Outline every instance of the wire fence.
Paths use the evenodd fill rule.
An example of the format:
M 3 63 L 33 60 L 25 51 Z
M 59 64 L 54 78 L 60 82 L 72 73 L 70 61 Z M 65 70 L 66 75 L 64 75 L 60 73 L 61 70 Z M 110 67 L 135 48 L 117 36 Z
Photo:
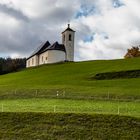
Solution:
M 70 113 L 96 113 L 103 114 L 108 113 L 112 114 L 136 116 L 140 116 L 140 108 L 139 108 L 134 105 L 130 107 L 129 103 L 131 102 L 134 103 L 138 103 L 139 105 L 140 99 L 140 94 L 135 94 L 130 96 L 129 94 L 117 94 L 110 91 L 105 91 L 105 93 L 92 93 L 86 94 L 88 93 L 72 92 L 71 91 L 64 89 L 49 89 L 51 90 L 45 89 L 16 89 L 12 90 L 0 90 L 0 112 L 52 112 L 57 113 L 61 112 Z M 115 102 L 115 105 L 110 105 L 112 106 L 101 104 L 93 104 L 89 106 L 85 104 L 85 106 L 83 105 L 77 106 L 79 105 L 69 104 L 50 104 L 46 103 L 42 104 L 43 103 L 37 104 L 30 104 L 30 102 L 23 104 L 25 103 L 19 103 L 17 104 L 12 102 L 9 104 L 2 102 L 5 99 L 31 99 L 29 98 L 38 99 L 65 99 L 91 101 L 110 101 Z M 119 104 L 123 102 L 127 102 L 123 104 Z
M 105 114 L 109 114 L 124 115 L 135 116 L 140 117 L 140 108 L 134 105 L 129 106 L 129 103 L 128 105 L 124 103 L 125 104 L 119 104 L 119 102 L 113 105 L 109 106 L 107 105 L 109 104 L 92 104 L 89 106 L 85 104 L 85 106 L 83 105 L 70 105 L 66 105 L 62 103 L 61 105 L 57 105 L 51 104 L 53 105 L 48 105 L 47 102 L 44 105 L 40 104 L 25 104 L 23 103 L 15 104 L 11 102 L 12 103 L 7 104 L 2 102 L 0 112 L 37 112 L 54 113 L 90 113 Z
M 14 90 L 0 90 L 0 99 L 9 99 L 28 98 L 48 98 L 65 99 L 75 99 L 94 100 L 104 100 L 121 101 L 132 101 L 139 102 L 140 100 L 140 94 L 135 94 L 131 95 L 124 93 L 117 93 L 119 94 L 109 91 L 102 93 L 93 93 L 73 92 L 65 90 L 64 89 L 60 90 L 54 89 L 55 90 L 41 89 L 16 89 Z

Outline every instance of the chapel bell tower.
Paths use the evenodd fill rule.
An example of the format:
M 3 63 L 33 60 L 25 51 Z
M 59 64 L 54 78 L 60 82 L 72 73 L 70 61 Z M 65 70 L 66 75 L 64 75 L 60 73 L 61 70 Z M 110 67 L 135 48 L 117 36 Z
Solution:
M 64 44 L 66 49 L 66 61 L 74 61 L 74 43 L 75 35 L 75 31 L 70 28 L 70 24 L 68 24 L 68 26 L 66 30 L 62 32 L 62 44 Z

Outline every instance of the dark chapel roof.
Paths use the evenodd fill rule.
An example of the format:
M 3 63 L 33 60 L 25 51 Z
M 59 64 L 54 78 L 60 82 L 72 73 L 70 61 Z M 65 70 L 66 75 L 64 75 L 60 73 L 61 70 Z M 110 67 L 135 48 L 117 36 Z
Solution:
M 32 56 L 30 56 L 26 59 L 29 59 L 34 56 L 37 55 L 38 55 L 45 49 L 50 46 L 50 45 L 49 41 L 45 41 L 47 42 L 41 44 L 31 55 Z
M 49 50 L 58 50 L 66 52 L 65 47 L 63 44 L 58 44 L 60 43 L 56 42 L 52 45 L 48 42 L 50 41 L 46 41 L 46 42 L 42 44 L 38 47 L 36 51 L 33 52 L 31 56 L 27 58 L 27 60 L 36 55 L 38 55 Z
M 42 52 L 44 52 L 48 50 L 58 50 L 66 52 L 64 44 L 60 44 L 57 42 L 55 42 L 55 43 L 47 48 Z

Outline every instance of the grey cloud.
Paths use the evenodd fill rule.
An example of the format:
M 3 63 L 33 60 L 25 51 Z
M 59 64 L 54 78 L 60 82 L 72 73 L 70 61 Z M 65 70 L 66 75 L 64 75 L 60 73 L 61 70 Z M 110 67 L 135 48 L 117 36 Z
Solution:
M 72 18 L 73 15 L 73 11 L 70 9 L 60 8 L 56 8 L 56 10 L 54 10 L 50 13 L 48 17 L 49 21 L 57 23 L 62 23 L 63 21 L 67 21 Z
M 22 55 L 23 56 L 28 56 L 43 42 L 47 40 L 51 41 L 53 44 L 53 41 L 59 40 L 61 36 L 61 32 L 58 32 L 58 34 L 56 34 L 56 30 L 51 30 L 45 26 L 41 23 L 36 21 L 36 23 L 33 22 L 35 21 L 31 21 L 29 22 L 25 22 L 21 23 L 20 27 L 16 29 L 13 30 L 13 29 L 8 30 L 4 29 L 0 29 L 0 52 L 3 53 L 7 54 L 7 53 L 11 54 L 14 53 L 18 53 Z
M 9 5 L 4 4 L 0 4 L 0 12 L 2 12 L 15 18 L 19 20 L 29 21 L 27 20 L 29 20 L 27 16 L 24 15 L 21 11 L 17 10 L 14 9 L 14 8 L 7 6 Z
M 72 7 L 70 8 L 69 6 L 65 7 L 52 5 L 46 9 L 45 5 L 46 1 L 42 0 L 44 1 L 40 1 L 40 5 L 42 5 L 42 8 L 38 7 L 38 9 L 33 9 L 31 12 L 35 11 L 36 14 L 37 12 L 42 13 L 39 17 L 32 17 L 28 18 L 28 14 L 27 10 L 25 13 L 23 6 L 21 9 L 21 11 L 17 10 L 16 9 L 18 9 L 18 7 L 15 8 L 14 5 L 4 4 L 0 4 L 0 12 L 2 12 L 10 16 L 15 18 L 18 22 L 19 20 L 21 21 L 17 23 L 20 25 L 17 27 L 9 27 L 7 31 L 6 26 L 8 27 L 8 23 L 3 29 L 0 25 L 0 52 L 4 54 L 9 54 L 16 53 L 21 54 L 24 56 L 28 56 L 33 51 L 43 42 L 47 40 L 48 40 L 52 43 L 55 41 L 59 41 L 61 44 L 61 33 L 66 27 L 64 28 L 61 26 L 68 22 L 69 19 L 72 19 L 73 16 L 75 11 Z M 23 22 L 25 21 L 30 21 L 28 22 Z
M 31 54 L 42 42 L 48 40 L 52 43 L 55 41 L 59 41 L 61 44 L 61 32 L 66 28 L 68 20 L 71 20 L 71 25 L 74 30 L 76 30 L 75 55 L 75 60 L 100 59 L 121 58 L 129 46 L 140 43 L 139 39 L 140 33 L 140 19 L 139 12 L 139 8 L 133 8 L 136 11 L 132 12 L 133 10 L 127 7 L 127 3 L 125 6 L 119 8 L 113 9 L 111 0 L 84 0 L 86 1 L 80 0 L 71 1 L 65 0 L 35 0 L 29 0 L 31 1 L 26 0 L 22 1 L 18 0 L 10 0 L 15 4 L 16 2 L 17 6 L 13 5 L 0 4 L 0 11 L 10 16 L 15 18 L 18 23 L 17 25 L 10 26 L 10 23 L 5 25 L 0 24 L 0 52 L 7 54 L 17 53 L 23 56 L 27 56 Z M 76 20 L 75 16 L 79 10 L 80 6 L 84 4 L 94 5 L 101 10 L 102 15 L 95 14 L 85 17 L 80 17 Z M 85 37 L 93 35 L 95 33 L 97 36 L 90 42 L 84 42 Z M 102 32 L 108 34 L 109 38 L 104 40 L 104 36 L 100 35 Z M 6 21 L 8 17 L 3 18 L 2 20 Z M 125 4 L 129 1 L 123 0 Z M 132 5 L 130 3 L 130 8 Z M 133 5 L 133 7 L 138 4 Z M 135 0 L 133 1 L 139 1 Z

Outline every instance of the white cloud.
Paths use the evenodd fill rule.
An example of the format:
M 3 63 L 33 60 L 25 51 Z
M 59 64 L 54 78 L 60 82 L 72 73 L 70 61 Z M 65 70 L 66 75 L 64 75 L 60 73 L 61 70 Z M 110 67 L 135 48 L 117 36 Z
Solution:
M 76 52 L 75 57 L 76 60 L 104 59 L 111 59 L 122 58 L 126 52 L 127 48 L 131 47 L 132 45 L 136 45 L 140 44 L 140 16 L 139 12 L 140 2 L 139 0 L 120 0 L 122 5 L 117 4 L 114 8 L 113 0 L 76 0 L 72 1 L 60 0 L 23 0 L 25 1 L 17 0 L 1 0 L 0 3 L 0 51 L 4 54 L 9 54 L 9 56 L 16 55 L 28 56 L 42 41 L 49 40 L 52 42 L 58 40 L 60 43 L 61 39 L 61 32 L 66 28 L 66 24 L 70 19 L 73 30 L 76 30 L 76 39 L 75 48 Z M 81 11 L 81 5 L 85 5 L 87 9 L 88 8 L 92 8 L 89 10 Z M 83 14 L 75 18 L 79 11 Z M 90 40 L 85 41 L 87 38 L 94 38 Z M 82 12 L 86 12 L 85 14 Z
M 100 9 L 100 13 L 96 15 L 91 15 L 87 17 L 83 17 L 79 19 L 78 19 L 81 24 L 81 26 L 85 25 L 88 27 L 86 32 L 90 34 L 92 34 L 92 32 L 96 33 L 96 34 L 93 41 L 88 43 L 87 42 L 83 42 L 79 44 L 79 48 L 76 53 L 81 53 L 80 58 L 81 60 L 81 56 L 84 59 L 111 59 L 122 58 L 126 52 L 127 48 L 131 47 L 131 45 L 136 45 L 140 44 L 140 29 L 139 24 L 140 26 L 140 20 L 138 11 L 140 4 L 139 0 L 133 0 L 133 3 L 131 0 L 123 1 L 124 2 L 124 6 L 118 8 L 114 8 L 111 4 L 111 0 L 100 0 L 96 2 L 97 7 L 96 8 Z M 90 28 L 90 32 L 88 32 L 88 28 Z M 104 35 L 108 35 L 106 39 Z

